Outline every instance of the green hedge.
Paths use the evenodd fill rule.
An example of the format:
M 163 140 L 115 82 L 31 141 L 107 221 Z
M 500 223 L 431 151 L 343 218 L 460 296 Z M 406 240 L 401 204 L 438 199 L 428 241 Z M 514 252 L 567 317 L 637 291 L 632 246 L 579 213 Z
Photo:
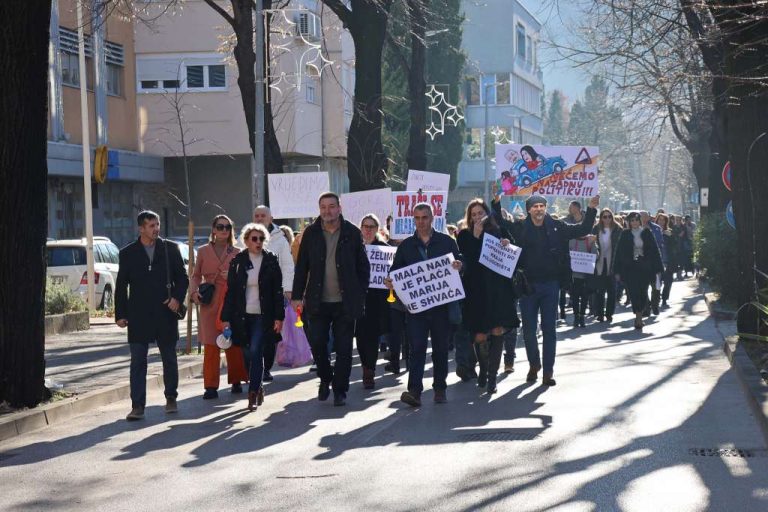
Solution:
M 87 310 L 87 304 L 76 294 L 72 292 L 68 286 L 61 284 L 55 284 L 48 278 L 46 282 L 45 299 L 45 314 L 49 315 L 83 311 Z
M 705 271 L 705 275 L 714 290 L 720 293 L 722 299 L 728 302 L 736 301 L 734 282 L 734 275 L 737 262 L 737 246 L 736 231 L 727 223 L 724 213 L 714 213 L 702 217 L 695 234 L 694 241 L 695 259 Z

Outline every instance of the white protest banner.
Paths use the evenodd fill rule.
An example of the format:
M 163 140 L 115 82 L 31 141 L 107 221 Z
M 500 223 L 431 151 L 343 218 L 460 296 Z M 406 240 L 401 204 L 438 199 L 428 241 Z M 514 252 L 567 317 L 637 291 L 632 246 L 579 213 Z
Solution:
M 592 146 L 553 146 L 506 144 L 495 144 L 498 189 L 505 195 L 528 196 L 532 194 L 550 196 L 590 198 L 598 194 L 598 163 L 600 159 L 599 148 Z
M 315 217 L 319 214 L 318 199 L 320 194 L 330 190 L 329 177 L 328 172 L 309 172 L 305 173 L 268 174 L 268 182 L 270 202 L 270 209 L 273 217 L 279 219 Z
M 392 247 L 375 245 L 365 245 L 366 250 L 370 265 L 370 269 L 369 288 L 385 289 L 384 280 L 387 277 L 395 255 L 396 247 Z
M 384 188 L 373 190 L 342 194 L 341 197 L 342 213 L 345 219 L 359 227 L 361 221 L 364 216 L 371 213 L 376 214 L 379 219 L 381 226 L 385 227 L 386 219 L 391 213 L 392 209 L 391 188 Z
M 492 235 L 485 233 L 483 239 L 483 244 L 479 262 L 483 265 L 504 277 L 511 278 L 518 262 L 522 249 L 510 243 L 507 247 L 503 247 L 500 240 Z
M 589 274 L 593 274 L 595 270 L 597 255 L 595 254 L 570 250 L 571 264 L 571 271 Z
M 445 191 L 449 190 L 450 180 L 450 175 L 443 173 L 414 170 L 409 170 L 406 189 L 416 191 L 420 190 L 425 191 Z
M 390 277 L 393 282 L 395 292 L 411 314 L 428 310 L 440 305 L 464 299 L 465 294 L 459 273 L 451 267 L 455 257 L 451 254 L 442 256 L 414 264 L 391 272 Z
M 434 218 L 433 227 L 436 231 L 442 232 L 446 232 L 446 220 L 445 218 L 447 203 L 448 192 L 444 191 L 433 191 L 423 192 L 420 194 L 416 191 L 407 191 L 405 192 L 392 192 L 392 201 L 393 219 L 390 229 L 390 238 L 402 240 L 412 235 L 415 231 L 415 224 L 413 218 L 413 207 L 419 203 L 426 202 L 432 206 Z

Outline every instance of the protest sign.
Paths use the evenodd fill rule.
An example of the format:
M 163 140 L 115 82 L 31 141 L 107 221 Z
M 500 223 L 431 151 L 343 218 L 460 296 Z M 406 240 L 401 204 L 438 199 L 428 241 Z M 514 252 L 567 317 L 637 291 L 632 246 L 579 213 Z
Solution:
M 483 239 L 483 244 L 480 256 L 480 263 L 488 268 L 501 275 L 508 278 L 512 277 L 521 253 L 521 248 L 509 243 L 508 247 L 503 247 L 500 240 L 492 235 L 485 233 Z
M 388 276 L 390 268 L 394 259 L 394 255 L 396 251 L 396 247 L 392 247 L 375 245 L 366 245 L 366 250 L 370 265 L 369 288 L 386 289 L 384 283 L 384 279 Z
M 390 277 L 393 282 L 395 292 L 411 314 L 428 310 L 440 305 L 464 299 L 465 294 L 459 273 L 451 267 L 455 257 L 451 254 L 442 256 L 417 263 L 391 272 Z
M 359 227 L 360 222 L 365 215 L 372 213 L 376 215 L 379 219 L 381 226 L 385 226 L 386 218 L 391 214 L 392 206 L 391 188 L 384 188 L 373 190 L 342 194 L 341 197 L 342 213 L 345 219 Z
M 433 227 L 435 231 L 446 232 L 446 221 L 447 191 L 433 191 L 423 192 L 420 194 L 416 191 L 407 191 L 405 192 L 392 192 L 392 201 L 393 219 L 390 229 L 390 238 L 402 240 L 412 235 L 415 231 L 415 224 L 413 220 L 413 207 L 419 203 L 426 202 L 432 206 L 434 218 Z
M 591 146 L 553 146 L 506 144 L 496 144 L 495 149 L 498 186 L 502 194 L 528 196 L 532 194 L 550 196 L 590 198 L 598 194 L 598 176 L 599 148 Z
M 324 192 L 330 190 L 329 177 L 328 172 L 309 172 L 305 173 L 294 173 L 268 174 L 268 182 L 271 214 L 275 218 L 295 218 L 314 217 L 318 215 L 318 197 Z
M 594 274 L 596 263 L 597 255 L 595 254 L 577 251 L 570 251 L 571 263 L 571 271 L 589 274 Z
M 425 191 L 445 191 L 449 190 L 450 182 L 450 175 L 443 173 L 414 170 L 409 170 L 406 189 L 416 191 L 420 190 Z

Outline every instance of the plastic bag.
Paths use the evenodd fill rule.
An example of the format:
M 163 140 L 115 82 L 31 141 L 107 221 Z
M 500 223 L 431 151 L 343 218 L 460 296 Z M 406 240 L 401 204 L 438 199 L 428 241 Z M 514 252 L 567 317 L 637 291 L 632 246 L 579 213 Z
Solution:
M 282 336 L 282 342 L 278 343 L 277 347 L 276 358 L 277 364 L 282 367 L 296 368 L 307 364 L 312 361 L 312 354 L 303 328 L 297 327 L 294 325 L 297 319 L 296 313 L 289 304 L 285 309 L 285 319 L 283 323 Z

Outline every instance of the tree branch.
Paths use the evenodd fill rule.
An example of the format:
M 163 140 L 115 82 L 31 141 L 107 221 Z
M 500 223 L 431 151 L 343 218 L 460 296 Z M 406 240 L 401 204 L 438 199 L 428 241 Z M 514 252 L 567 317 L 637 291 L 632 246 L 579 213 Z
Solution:
M 341 0 L 322 0 L 325 5 L 326 5 L 333 11 L 346 27 L 350 26 L 350 22 L 352 17 L 352 12 L 343 4 Z
M 219 14 L 236 30 L 235 22 L 234 18 L 213 0 L 203 0 L 208 5 L 215 11 Z

